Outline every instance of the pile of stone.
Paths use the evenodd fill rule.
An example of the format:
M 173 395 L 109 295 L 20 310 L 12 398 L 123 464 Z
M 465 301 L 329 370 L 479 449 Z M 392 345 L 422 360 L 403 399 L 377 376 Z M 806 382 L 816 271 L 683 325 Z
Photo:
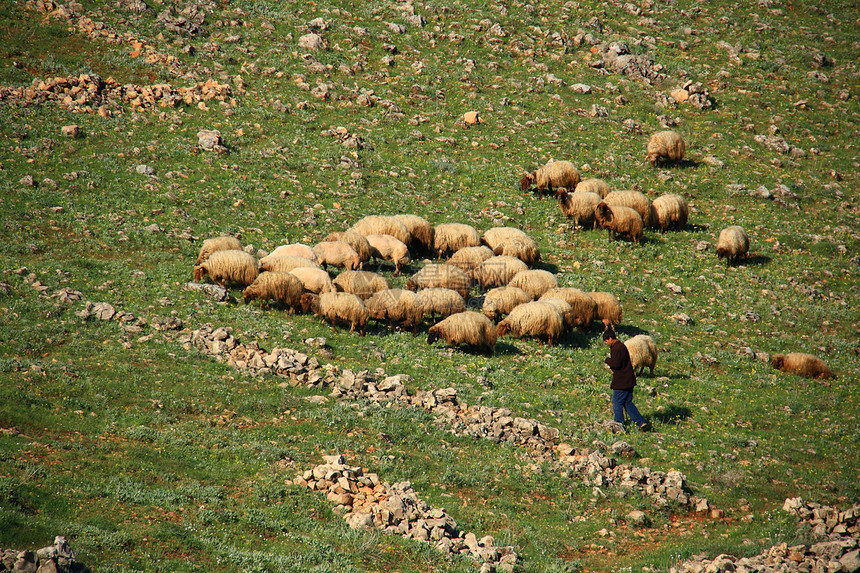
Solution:
M 713 101 L 708 91 L 701 82 L 693 82 L 688 80 L 680 87 L 671 91 L 671 97 L 678 103 L 687 103 L 699 109 L 709 108 L 713 106 Z
M 602 58 L 588 65 L 593 68 L 604 68 L 615 73 L 625 75 L 635 80 L 648 84 L 656 83 L 666 79 L 667 75 L 662 72 L 663 66 L 654 62 L 648 54 L 631 55 L 626 44 L 619 42 L 604 43 L 597 44 L 596 48 Z
M 860 503 L 845 511 L 841 511 L 834 507 L 824 506 L 814 502 L 804 502 L 801 497 L 786 499 L 783 510 L 797 516 L 801 524 L 807 524 L 811 527 L 813 535 L 820 536 L 849 536 L 857 539 L 860 535 Z
M 13 573 L 90 573 L 91 569 L 76 561 L 76 554 L 69 546 L 65 537 L 56 536 L 53 545 L 42 548 L 34 552 L 27 550 L 23 551 L 7 549 L 0 549 L 0 572 L 7 571 Z
M 431 543 L 440 551 L 447 554 L 458 554 L 470 557 L 481 563 L 480 573 L 513 572 L 517 557 L 513 547 L 497 547 L 491 535 L 478 539 L 474 533 L 465 533 L 459 530 L 455 521 L 446 512 L 444 508 L 434 508 L 419 498 L 408 481 L 391 484 L 381 481 L 376 473 L 365 474 L 361 468 L 348 466 L 342 456 L 324 456 L 325 463 L 305 472 L 294 479 L 291 483 L 326 493 L 328 500 L 336 504 L 336 511 L 342 514 L 351 528 L 377 528 L 385 533 L 399 535 L 427 543 Z

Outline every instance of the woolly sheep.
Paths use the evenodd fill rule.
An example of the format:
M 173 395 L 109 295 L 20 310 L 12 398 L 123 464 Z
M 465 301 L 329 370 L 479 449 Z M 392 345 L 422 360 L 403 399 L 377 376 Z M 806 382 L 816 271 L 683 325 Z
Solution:
M 344 271 L 333 280 L 333 284 L 341 291 L 354 294 L 363 300 L 369 298 L 376 292 L 390 288 L 390 285 L 384 277 L 376 273 L 368 271 Z
M 241 242 L 237 238 L 229 236 L 220 236 L 204 240 L 198 257 L 194 265 L 199 265 L 211 256 L 212 253 L 222 250 L 242 250 Z
M 405 244 L 392 236 L 381 234 L 370 234 L 365 237 L 370 245 L 373 258 L 389 261 L 395 263 L 395 270 L 392 276 L 399 276 L 403 265 L 408 264 L 411 260 L 408 248 Z
M 532 298 L 524 291 L 517 287 L 504 286 L 491 289 L 485 294 L 482 309 L 483 314 L 492 320 L 498 320 L 509 313 L 518 306 L 532 301 Z
M 420 289 L 437 287 L 448 288 L 457 292 L 465 298 L 470 294 L 472 279 L 462 270 L 455 266 L 447 264 L 427 264 L 407 281 L 406 288 L 413 291 Z
M 511 237 L 501 241 L 493 250 L 493 254 L 501 256 L 512 256 L 520 259 L 530 268 L 534 266 L 540 259 L 540 251 L 536 242 L 529 237 L 519 238 Z
M 365 236 L 375 234 L 384 234 L 391 235 L 407 245 L 411 243 L 413 239 L 407 228 L 402 222 L 391 216 L 372 215 L 363 218 L 347 230 Z
M 508 239 L 530 239 L 529 235 L 517 228 L 511 227 L 492 227 L 485 232 L 481 238 L 481 243 L 488 246 L 492 250 Z
M 602 198 L 610 193 L 611 189 L 605 181 L 597 178 L 591 178 L 583 180 L 577 184 L 574 190 L 574 193 L 581 193 L 592 192 L 597 194 Z
M 614 206 L 622 206 L 634 209 L 640 216 L 643 222 L 643 226 L 647 226 L 651 225 L 652 211 L 651 201 L 643 193 L 633 190 L 624 190 L 622 191 L 614 191 L 608 194 L 603 200 L 607 205 Z
M 564 325 L 562 316 L 555 306 L 546 302 L 534 301 L 517 306 L 497 325 L 497 333 L 500 338 L 509 333 L 517 337 L 533 336 L 539 339 L 545 337 L 549 347 L 564 333 Z
M 771 365 L 775 368 L 785 372 L 807 377 L 812 378 L 830 378 L 834 375 L 831 370 L 824 361 L 810 354 L 804 353 L 790 353 L 786 354 L 774 354 L 771 359 Z
M 320 265 L 325 269 L 329 265 L 346 268 L 348 270 L 354 270 L 358 268 L 360 263 L 360 258 L 354 249 L 347 243 L 340 241 L 332 242 L 321 242 L 315 245 L 313 249 L 319 260 Z
M 555 189 L 562 187 L 569 189 L 574 189 L 580 180 L 580 175 L 576 167 L 570 161 L 551 161 L 542 167 L 531 173 L 524 176 L 521 180 L 521 187 L 523 192 L 528 191 L 534 184 L 540 199 L 545 191 L 552 195 Z
M 405 226 L 413 239 L 412 243 L 407 245 L 416 252 L 420 252 L 429 254 L 432 250 L 434 246 L 435 229 L 427 220 L 419 216 L 411 214 L 400 214 L 392 216 Z
M 367 300 L 365 304 L 371 317 L 379 321 L 387 320 L 390 325 L 397 324 L 412 331 L 414 336 L 423 318 L 425 312 L 423 304 L 417 294 L 408 290 L 400 289 L 388 289 L 377 292 Z
M 641 375 L 645 367 L 649 367 L 651 376 L 653 377 L 653 372 L 657 361 L 658 353 L 656 344 L 652 337 L 648 335 L 640 334 L 628 339 L 624 343 L 628 350 L 630 356 L 631 364 L 634 370 L 639 369 L 637 373 Z
M 681 135 L 673 131 L 663 131 L 653 134 L 650 138 L 647 145 L 647 160 L 653 166 L 657 165 L 658 159 L 672 161 L 680 161 L 684 158 L 685 152 L 685 144 Z
M 466 304 L 464 298 L 457 292 L 451 289 L 438 287 L 419 290 L 417 294 L 424 307 L 424 315 L 433 318 L 440 316 L 446 317 L 466 310 Z
M 324 292 L 336 292 L 336 288 L 328 272 L 320 268 L 302 267 L 298 267 L 289 271 L 289 274 L 293 275 L 301 282 L 304 289 L 309 292 L 317 294 Z
M 353 248 L 359 256 L 360 263 L 364 263 L 370 260 L 372 254 L 370 245 L 364 235 L 349 231 L 335 232 L 331 233 L 323 239 L 323 242 L 333 242 L 338 241 L 345 242 Z
M 517 287 L 523 290 L 533 299 L 537 299 L 548 290 L 559 287 L 556 276 L 548 271 L 540 269 L 533 269 L 519 272 L 508 282 L 508 286 Z
M 689 208 L 687 202 L 682 196 L 675 194 L 665 194 L 655 198 L 652 202 L 652 211 L 651 224 L 664 232 L 670 228 L 679 230 L 685 228 L 689 214 Z
M 517 273 L 528 270 L 527 264 L 515 257 L 500 255 L 502 256 L 494 256 L 484 261 L 475 269 L 473 274 L 477 283 L 483 288 L 488 288 L 507 285 Z
M 278 256 L 274 257 L 270 255 L 261 259 L 259 263 L 261 270 L 272 272 L 289 272 L 294 269 L 299 268 L 307 268 L 320 269 L 319 264 L 304 257 L 288 256 Z
M 461 248 L 453 254 L 446 263 L 458 267 L 471 276 L 472 276 L 476 267 L 485 260 L 495 255 L 490 248 L 484 245 Z
M 292 256 L 305 258 L 318 263 L 318 257 L 310 246 L 300 243 L 293 243 L 291 244 L 278 246 L 268 255 L 269 257 L 284 256 Z
M 597 225 L 595 218 L 595 209 L 601 201 L 601 196 L 593 192 L 580 192 L 570 193 L 561 187 L 556 193 L 560 210 L 568 219 L 572 219 L 575 228 L 590 222 L 593 230 Z
M 497 332 L 490 320 L 482 314 L 472 311 L 465 311 L 450 316 L 429 328 L 427 341 L 430 345 L 442 337 L 449 346 L 464 346 L 482 351 L 489 355 L 493 355 L 497 339 Z
M 199 282 L 207 273 L 213 281 L 226 287 L 229 282 L 244 287 L 253 283 L 259 273 L 259 263 L 253 256 L 241 250 L 221 250 L 213 252 L 205 261 L 195 267 L 193 272 L 194 280 Z
M 329 320 L 335 330 L 337 321 L 349 323 L 351 333 L 358 329 L 361 336 L 364 336 L 369 316 L 368 311 L 361 299 L 350 293 L 329 293 L 318 294 L 306 293 L 301 296 L 301 304 L 304 311 L 312 311 L 316 315 Z
M 643 222 L 641 216 L 634 210 L 628 207 L 618 206 L 611 206 L 602 201 L 597 207 L 595 211 L 595 216 L 597 223 L 600 227 L 608 230 L 610 241 L 614 240 L 619 237 L 626 237 L 636 243 L 640 242 L 642 236 Z
M 437 225 L 434 229 L 434 240 L 433 247 L 440 257 L 457 251 L 465 247 L 477 246 L 481 244 L 480 239 L 480 235 L 476 229 L 470 225 L 459 223 L 444 223 Z
M 749 238 L 747 233 L 743 227 L 734 225 L 727 227 L 720 232 L 716 251 L 719 259 L 727 258 L 727 265 L 735 264 L 741 258 L 747 259 L 749 246 Z
M 597 302 L 587 293 L 572 287 L 560 287 L 547 290 L 540 298 L 539 300 L 554 298 L 562 299 L 572 306 L 573 318 L 573 326 L 584 328 L 588 327 L 597 316 L 598 308 Z
M 295 276 L 289 273 L 277 272 L 261 272 L 251 284 L 243 290 L 244 303 L 248 304 L 255 299 L 267 304 L 271 301 L 284 303 L 288 308 L 291 315 L 295 309 L 300 308 L 300 302 L 304 289 L 301 281 Z
M 574 313 L 573 307 L 569 303 L 564 300 L 559 298 L 547 297 L 542 296 L 539 300 L 539 302 L 544 302 L 555 307 L 562 317 L 565 330 L 569 330 L 576 326 L 576 322 L 577 318 Z
M 597 304 L 597 309 L 595 318 L 601 320 L 605 326 L 613 327 L 621 322 L 623 314 L 621 304 L 615 296 L 607 292 L 600 292 L 592 291 L 587 293 Z

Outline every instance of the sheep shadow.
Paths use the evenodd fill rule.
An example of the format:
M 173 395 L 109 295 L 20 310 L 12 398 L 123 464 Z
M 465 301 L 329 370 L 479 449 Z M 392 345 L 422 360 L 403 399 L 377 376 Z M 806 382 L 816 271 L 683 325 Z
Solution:
M 697 224 L 687 223 L 685 227 L 681 230 L 688 231 L 692 233 L 704 233 L 710 229 L 708 225 L 703 225 Z
M 672 405 L 660 411 L 653 413 L 649 417 L 663 424 L 676 424 L 689 418 L 692 413 L 689 408 L 681 406 Z
M 771 262 L 772 258 L 765 255 L 760 255 L 756 254 L 756 255 L 746 257 L 746 258 L 734 264 L 734 266 L 765 266 Z
M 616 333 L 627 335 L 628 337 L 632 337 L 641 334 L 649 335 L 650 331 L 642 329 L 636 326 L 632 325 L 616 325 L 614 329 Z

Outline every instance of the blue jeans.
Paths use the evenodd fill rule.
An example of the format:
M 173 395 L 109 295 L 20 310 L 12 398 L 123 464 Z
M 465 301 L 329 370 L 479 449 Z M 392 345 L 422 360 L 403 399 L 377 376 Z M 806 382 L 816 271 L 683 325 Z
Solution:
M 613 390 L 612 399 L 612 403 L 614 414 L 614 420 L 619 423 L 623 424 L 625 419 L 624 416 L 625 409 L 630 419 L 640 427 L 645 421 L 633 402 L 633 394 L 634 388 L 620 390 Z

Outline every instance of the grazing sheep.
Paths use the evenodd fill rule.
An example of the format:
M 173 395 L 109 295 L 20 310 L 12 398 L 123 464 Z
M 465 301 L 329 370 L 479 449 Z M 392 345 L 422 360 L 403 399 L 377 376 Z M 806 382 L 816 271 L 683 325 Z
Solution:
M 530 237 L 518 238 L 510 237 L 497 244 L 493 251 L 494 255 L 505 256 L 512 256 L 521 260 L 530 268 L 534 266 L 539 261 L 541 256 L 539 248 L 536 242 Z
M 409 263 L 411 259 L 408 248 L 405 244 L 390 235 L 374 234 L 366 235 L 367 242 L 371 245 L 372 258 L 381 259 L 395 263 L 395 270 L 392 276 L 399 276 L 403 266 Z
M 670 228 L 679 230 L 685 227 L 688 219 L 689 209 L 687 202 L 682 196 L 675 194 L 664 194 L 654 199 L 652 203 L 652 209 L 651 224 L 664 232 Z
M 546 302 L 534 301 L 517 306 L 497 325 L 497 333 L 500 338 L 510 333 L 516 337 L 533 336 L 539 339 L 546 338 L 548 346 L 553 346 L 554 342 L 564 333 L 563 317 L 556 307 Z
M 220 236 L 204 240 L 198 257 L 194 265 L 199 265 L 211 256 L 212 253 L 222 250 L 242 250 L 241 242 L 236 238 L 229 236 Z
M 494 287 L 507 285 L 519 272 L 528 270 L 526 263 L 515 257 L 501 255 L 499 256 L 494 256 L 484 261 L 475 269 L 473 274 L 477 283 L 484 289 Z
M 673 131 L 663 131 L 653 134 L 650 138 L 647 145 L 647 160 L 653 166 L 657 165 L 658 159 L 672 161 L 674 162 L 683 160 L 685 153 L 685 144 L 681 135 Z
M 297 267 L 288 272 L 297 278 L 301 282 L 304 289 L 309 292 L 317 294 L 324 292 L 336 292 L 337 290 L 328 272 L 320 268 L 302 267 Z
M 390 285 L 384 277 L 376 273 L 368 271 L 344 271 L 333 280 L 333 284 L 341 291 L 353 294 L 362 299 L 370 298 L 373 294 L 382 290 L 389 289 Z
M 571 287 L 552 288 L 547 291 L 541 296 L 539 300 L 544 300 L 550 298 L 556 298 L 564 300 L 571 305 L 573 314 L 573 322 L 572 326 L 583 328 L 588 328 L 598 315 L 598 306 L 596 301 L 588 294 L 578 289 Z
M 372 255 L 371 249 L 370 245 L 364 235 L 349 231 L 333 232 L 323 239 L 323 242 L 331 242 L 340 241 L 349 244 L 356 252 L 359 255 L 359 259 L 362 264 L 369 261 Z
M 293 243 L 291 244 L 278 246 L 268 255 L 269 257 L 284 256 L 292 256 L 306 258 L 318 264 L 318 258 L 313 250 L 310 246 L 300 243 Z
M 417 294 L 424 307 L 424 315 L 433 318 L 440 316 L 446 317 L 466 310 L 466 304 L 464 298 L 457 292 L 452 289 L 437 287 L 420 290 Z
M 225 287 L 230 283 L 245 287 L 253 283 L 259 273 L 259 263 L 253 256 L 241 250 L 220 250 L 212 253 L 201 264 L 194 267 L 193 275 L 195 281 L 199 281 L 207 274 L 215 282 Z
M 720 232 L 716 251 L 719 259 L 727 258 L 727 266 L 736 263 L 742 258 L 746 259 L 748 255 L 749 245 L 749 238 L 747 233 L 743 227 L 734 225 L 727 227 Z
M 316 315 L 331 322 L 332 327 L 336 329 L 336 321 L 349 323 L 351 333 L 358 329 L 360 335 L 364 337 L 369 315 L 368 311 L 361 299 L 350 293 L 329 293 L 318 294 L 306 293 L 301 296 L 301 305 L 305 312 L 311 311 Z
M 518 287 L 503 286 L 491 289 L 485 294 L 482 309 L 483 314 L 492 320 L 498 320 L 507 315 L 515 308 L 520 305 L 530 302 L 533 300 L 527 293 Z
M 608 230 L 610 241 L 614 240 L 619 237 L 626 237 L 635 243 L 639 243 L 642 236 L 643 222 L 641 216 L 634 210 L 628 207 L 618 206 L 611 206 L 602 201 L 597 207 L 595 211 L 595 216 L 597 223 L 600 227 Z
M 596 228 L 595 209 L 601 201 L 601 196 L 593 192 L 580 192 L 570 193 L 563 188 L 559 188 L 556 193 L 560 210 L 569 219 L 573 219 L 574 227 L 584 226 L 585 223 L 591 223 L 591 229 Z
M 472 279 L 462 270 L 455 266 L 447 264 L 427 264 L 407 281 L 406 288 L 413 291 L 420 289 L 439 287 L 440 288 L 447 288 L 455 291 L 465 298 L 470 294 Z
M 544 302 L 555 307 L 562 317 L 565 330 L 569 330 L 576 326 L 576 322 L 577 318 L 574 313 L 573 307 L 563 299 L 543 296 L 539 300 L 539 302 Z
M 441 338 L 450 346 L 464 346 L 482 351 L 491 356 L 494 352 L 497 339 L 497 332 L 491 321 L 485 315 L 472 311 L 466 311 L 449 316 L 428 329 L 428 340 L 429 345 Z
M 548 271 L 540 269 L 533 269 L 519 272 L 508 282 L 508 286 L 517 287 L 523 290 L 533 299 L 539 299 L 546 291 L 559 287 L 556 276 Z
M 493 256 L 493 252 L 488 246 L 480 245 L 481 246 L 467 247 L 463 248 L 455 252 L 448 260 L 447 264 L 453 265 L 461 269 L 472 277 L 474 270 L 485 260 Z
M 315 245 L 313 249 L 318 258 L 320 264 L 324 269 L 329 265 L 346 268 L 348 270 L 354 270 L 358 268 L 360 264 L 360 260 L 359 256 L 353 248 L 347 243 L 340 241 L 322 242 Z
M 393 236 L 402 242 L 408 245 L 412 243 L 413 239 L 406 226 L 394 217 L 390 216 L 371 215 L 363 218 L 347 230 L 365 236 L 373 234 L 385 234 Z
M 651 225 L 652 210 L 651 201 L 642 192 L 631 190 L 625 190 L 623 191 L 614 191 L 608 194 L 603 200 L 607 205 L 614 206 L 622 206 L 634 209 L 640 216 L 643 222 L 643 226 L 647 226 Z
M 307 268 L 320 269 L 319 264 L 304 257 L 288 256 L 280 256 L 274 257 L 270 255 L 260 260 L 260 266 L 261 270 L 271 272 L 289 272 L 294 269 L 299 268 Z
M 785 372 L 799 375 L 811 378 L 829 378 L 833 377 L 833 373 L 824 361 L 810 354 L 804 353 L 790 353 L 786 354 L 774 354 L 771 360 L 771 365 L 775 368 Z
M 527 192 L 534 184 L 539 197 L 542 198 L 544 191 L 552 195 L 555 189 L 562 187 L 569 189 L 574 189 L 580 180 L 580 175 L 576 167 L 570 161 L 552 161 L 521 178 L 521 187 L 523 192 Z
M 411 291 L 402 289 L 388 289 L 377 292 L 367 300 L 365 304 L 371 317 L 379 321 L 387 320 L 390 326 L 398 324 L 416 334 L 425 313 L 424 305 L 418 295 Z
M 405 226 L 413 239 L 412 243 L 407 245 L 416 252 L 430 254 L 434 246 L 435 229 L 427 220 L 419 216 L 411 214 L 400 214 L 392 216 Z
M 252 284 L 244 289 L 243 294 L 245 305 L 254 300 L 260 300 L 261 304 L 273 301 L 285 304 L 288 308 L 290 314 L 300 307 L 300 300 L 304 290 L 302 283 L 299 279 L 290 273 L 276 272 L 261 272 Z
M 590 178 L 584 180 L 577 184 L 574 190 L 574 193 L 592 192 L 597 194 L 602 198 L 610 193 L 611 189 L 605 181 L 597 178 Z
M 434 241 L 433 246 L 439 257 L 446 256 L 465 247 L 477 246 L 481 244 L 480 239 L 480 235 L 476 229 L 470 225 L 459 223 L 444 223 L 437 225 L 434 229 Z
M 601 320 L 605 326 L 613 327 L 621 322 L 623 313 L 620 303 L 616 297 L 610 293 L 606 292 L 592 292 L 586 293 L 595 301 L 597 307 L 595 318 Z
M 634 370 L 639 369 L 637 373 L 641 375 L 645 367 L 649 367 L 651 376 L 653 377 L 653 372 L 657 361 L 658 353 L 656 344 L 653 338 L 648 335 L 641 334 L 628 339 L 624 343 L 628 350 L 632 367 Z
M 481 239 L 481 243 L 488 246 L 491 250 L 495 250 L 500 244 L 509 239 L 520 239 L 525 240 L 530 239 L 529 235 L 519 229 L 512 227 L 494 227 L 487 230 L 483 235 Z

